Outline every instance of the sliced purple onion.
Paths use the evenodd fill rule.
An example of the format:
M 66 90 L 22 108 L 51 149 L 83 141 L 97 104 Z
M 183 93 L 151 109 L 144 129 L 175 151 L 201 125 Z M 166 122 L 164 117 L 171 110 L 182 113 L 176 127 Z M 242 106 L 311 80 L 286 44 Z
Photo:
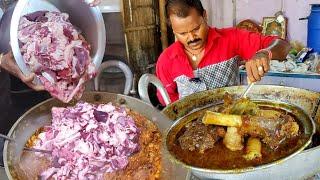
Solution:
M 127 120 L 125 116 L 120 116 L 120 118 L 119 116 L 117 120 L 122 126 L 126 126 L 128 124 L 126 122 Z
M 62 177 L 66 178 L 79 177 L 79 176 L 88 178 L 94 175 L 95 179 L 101 176 L 105 172 L 113 172 L 117 170 L 124 169 L 128 163 L 128 157 L 139 150 L 139 131 L 132 118 L 126 115 L 126 112 L 121 112 L 119 108 L 114 108 L 114 110 L 110 110 L 110 106 L 97 105 L 81 102 L 74 107 L 62 108 L 53 108 L 52 113 L 52 125 L 48 127 L 44 139 L 40 140 L 45 144 L 54 134 L 53 143 L 49 144 L 52 152 L 52 165 L 53 167 L 44 172 L 50 175 L 53 168 L 56 172 L 52 177 L 58 179 Z M 39 148 L 44 149 L 49 148 L 49 146 L 39 144 Z M 104 132 L 102 140 L 98 137 Z M 108 118 L 116 115 L 117 119 Z M 83 119 L 83 117 L 93 117 L 90 119 Z M 80 126 L 84 122 L 88 123 L 84 126 Z M 85 172 L 83 167 L 89 167 Z M 64 171 L 68 169 L 71 171 Z
M 95 118 L 98 122 L 106 122 L 107 121 L 109 116 L 107 112 L 97 111 L 99 110 L 94 110 L 93 114 Z
M 29 15 L 25 15 L 25 16 L 29 21 L 38 22 L 46 22 L 48 20 L 45 16 L 45 14 L 49 11 L 36 11 L 36 12 L 28 14 Z
M 58 161 L 59 159 L 56 155 L 54 158 L 53 156 L 52 166 L 56 168 L 60 168 L 61 166 L 59 162 Z

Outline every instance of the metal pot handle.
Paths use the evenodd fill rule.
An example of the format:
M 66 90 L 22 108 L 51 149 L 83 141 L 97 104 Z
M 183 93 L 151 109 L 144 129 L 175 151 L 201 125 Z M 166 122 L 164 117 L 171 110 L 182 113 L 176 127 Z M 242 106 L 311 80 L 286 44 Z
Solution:
M 154 75 L 152 74 L 143 74 L 139 80 L 138 86 L 138 90 L 140 98 L 144 101 L 151 104 L 151 102 L 148 93 L 148 87 L 149 83 L 150 83 L 156 86 L 160 93 L 166 105 L 170 104 L 171 102 L 171 101 L 168 94 L 166 90 L 159 79 Z
M 100 65 L 100 66 L 98 70 L 97 75 L 94 79 L 94 90 L 96 91 L 100 91 L 100 78 L 101 74 L 104 70 L 109 68 L 112 67 L 116 67 L 123 71 L 126 80 L 125 82 L 125 86 L 123 94 L 126 95 L 128 95 L 132 86 L 133 78 L 133 74 L 130 68 L 124 63 L 120 61 L 116 60 L 109 60 L 104 62 Z

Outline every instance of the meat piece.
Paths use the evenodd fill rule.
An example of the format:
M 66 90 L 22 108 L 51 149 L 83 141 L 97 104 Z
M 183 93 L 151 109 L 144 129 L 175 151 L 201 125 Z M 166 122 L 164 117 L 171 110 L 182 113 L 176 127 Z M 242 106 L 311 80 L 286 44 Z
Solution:
M 255 160 L 260 158 L 262 157 L 261 150 L 261 146 L 262 148 L 261 142 L 259 138 L 256 138 L 250 137 L 247 142 L 246 150 L 246 154 L 242 156 L 248 161 Z
M 224 126 L 233 127 L 240 127 L 242 124 L 242 117 L 238 115 L 225 114 L 213 112 L 211 111 L 206 111 L 206 112 L 202 119 L 202 123 L 205 124 L 211 124 Z
M 223 140 L 224 145 L 229 149 L 232 151 L 242 150 L 244 146 L 243 145 L 243 138 L 239 133 L 237 128 L 235 127 L 228 127 L 227 130 L 227 132 Z
M 288 115 L 272 109 L 260 109 L 258 105 L 246 98 L 242 98 L 232 102 L 232 98 L 230 94 L 226 93 L 224 96 L 224 109 L 219 113 L 207 111 L 202 120 L 203 124 L 209 124 L 232 127 L 236 127 L 239 129 L 238 132 L 241 136 L 249 135 L 253 137 L 261 138 L 264 143 L 268 145 L 272 149 L 277 149 L 281 143 L 291 138 L 299 135 L 299 127 L 298 123 L 294 120 L 292 116 Z M 239 142 L 234 139 L 227 139 L 226 142 L 230 142 L 234 141 Z M 232 136 L 228 136 L 225 138 L 232 138 Z M 231 145 L 232 148 L 232 142 Z
M 271 149 L 277 149 L 281 143 L 285 142 L 286 140 L 299 135 L 299 127 L 298 123 L 294 120 L 292 116 L 284 114 L 280 114 L 279 116 L 275 116 L 271 117 L 262 116 L 244 117 L 243 120 L 243 124 L 240 128 L 240 134 L 248 134 L 253 137 L 257 137 L 262 138 L 262 142 L 263 142 L 268 145 Z
M 232 105 L 233 101 L 234 102 L 232 97 L 231 94 L 230 94 L 227 92 L 226 92 L 223 97 L 224 107 L 228 107 L 228 106 Z
M 74 98 L 79 99 L 84 91 L 84 83 L 95 76 L 95 67 L 90 56 L 90 47 L 77 29 L 69 22 L 69 15 L 65 13 L 42 11 L 38 11 L 21 17 L 18 32 L 18 38 L 22 55 L 25 62 L 32 72 L 33 72 L 37 75 L 47 91 L 54 97 L 66 103 L 70 101 Z M 48 75 L 43 76 L 44 72 Z
M 285 114 L 272 110 L 258 110 L 254 116 L 248 116 L 250 115 L 242 116 L 232 115 L 232 118 L 230 118 L 231 115 L 212 112 L 208 111 L 202 120 L 203 123 L 224 126 L 228 126 L 232 125 L 238 129 L 238 133 L 242 136 L 249 135 L 253 137 L 261 138 L 264 143 L 268 145 L 272 149 L 277 149 L 281 143 L 285 142 L 286 140 L 299 135 L 299 127 L 298 123 L 294 120 L 292 116 Z M 225 141 L 232 142 L 236 140 L 229 139 Z M 235 136 L 227 136 L 224 138 L 232 138 Z M 222 119 L 227 119 L 224 125 Z M 238 120 L 241 119 L 241 121 Z
M 198 150 L 200 153 L 204 153 L 205 150 L 209 149 L 214 147 L 215 142 L 216 142 L 222 137 L 224 137 L 225 133 L 225 132 L 224 128 L 216 126 L 208 126 L 204 125 L 201 121 L 195 121 L 188 123 L 185 127 L 186 129 L 184 133 L 178 139 L 180 145 L 182 149 L 192 151 Z

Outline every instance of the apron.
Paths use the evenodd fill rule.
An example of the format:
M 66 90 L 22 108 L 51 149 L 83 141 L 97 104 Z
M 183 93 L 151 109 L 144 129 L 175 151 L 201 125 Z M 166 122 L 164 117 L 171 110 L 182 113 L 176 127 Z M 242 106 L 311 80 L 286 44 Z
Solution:
M 239 81 L 238 64 L 239 57 L 235 57 L 226 61 L 201 68 L 194 70 L 193 73 L 195 78 L 190 78 L 184 75 L 178 77 L 173 80 L 176 82 L 179 95 L 179 99 L 197 92 L 223 87 L 237 85 Z

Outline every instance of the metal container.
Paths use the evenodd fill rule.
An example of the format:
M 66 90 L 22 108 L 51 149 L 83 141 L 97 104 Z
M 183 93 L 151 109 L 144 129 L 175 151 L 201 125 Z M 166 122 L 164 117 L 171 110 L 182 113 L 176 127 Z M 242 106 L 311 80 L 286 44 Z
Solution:
M 238 171 L 220 171 L 203 169 L 187 166 L 191 168 L 193 174 L 202 179 L 270 179 L 271 176 L 274 179 L 299 179 L 308 177 L 320 171 L 320 163 L 317 157 L 320 157 L 320 147 L 317 146 L 291 156 L 282 161 L 275 162 L 263 167 L 255 167 Z M 305 118 L 311 117 L 314 118 L 317 111 L 320 94 L 315 92 L 295 88 L 278 86 L 255 85 L 247 96 L 254 100 L 276 101 L 280 102 L 284 106 L 292 107 L 296 106 Z M 223 95 L 227 92 L 232 95 L 239 97 L 244 90 L 246 86 L 235 86 L 233 87 L 228 87 L 197 93 L 182 99 L 166 107 L 162 112 L 172 120 L 177 120 L 186 116 L 191 113 L 196 112 L 201 109 L 217 104 L 221 103 L 223 99 Z
M 8 133 L 8 136 L 14 138 L 17 143 L 5 142 L 3 154 L 6 174 L 10 180 L 16 177 L 12 170 L 17 170 L 18 165 L 22 150 L 30 136 L 39 128 L 51 123 L 51 111 L 52 107 L 63 107 L 72 105 L 76 102 L 64 104 L 57 100 L 53 99 L 49 99 L 39 104 L 32 108 L 19 118 Z M 124 95 L 102 92 L 85 92 L 83 95 L 81 100 L 91 103 L 106 103 L 111 102 L 118 105 L 127 107 L 143 115 L 156 124 L 162 134 L 172 125 L 172 121 L 150 105 L 138 99 Z M 162 162 L 163 166 L 162 177 L 165 179 L 185 179 L 187 175 L 187 170 L 182 167 L 177 165 L 169 160 L 169 156 L 165 150 L 163 144 L 162 151 Z
M 97 68 L 99 67 L 103 58 L 105 50 L 106 38 L 105 26 L 103 18 L 101 13 L 98 7 L 91 7 L 82 0 L 20 0 L 14 4 L 10 7 L 7 10 L 4 14 L 2 20 L 1 18 L 0 31 L 1 35 L 0 36 L 1 43 L 0 44 L 0 52 L 7 52 L 10 48 L 10 44 L 14 56 L 19 67 L 24 74 L 28 75 L 30 72 L 25 63 L 20 52 L 17 34 L 20 17 L 26 14 L 41 10 L 56 11 L 64 12 L 69 14 L 70 19 L 71 23 L 80 29 L 85 38 L 91 46 L 91 57 L 93 61 Z
M 320 4 L 311 4 L 311 12 L 308 18 L 308 32 L 307 43 L 308 47 L 313 48 L 315 52 L 316 52 L 320 53 Z

